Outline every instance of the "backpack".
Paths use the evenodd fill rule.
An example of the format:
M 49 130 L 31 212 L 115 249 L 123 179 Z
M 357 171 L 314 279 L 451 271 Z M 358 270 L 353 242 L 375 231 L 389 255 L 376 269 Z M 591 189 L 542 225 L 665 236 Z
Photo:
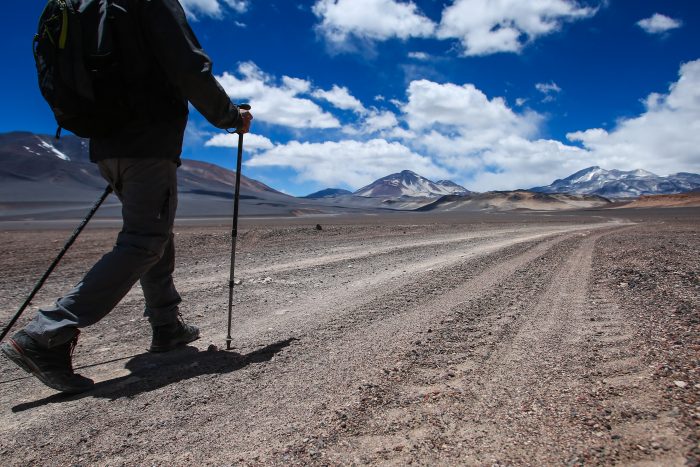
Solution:
M 59 138 L 62 127 L 80 136 L 88 138 L 109 136 L 125 126 L 133 116 L 134 111 L 129 86 L 139 68 L 138 64 L 127 63 L 127 55 L 137 55 L 133 49 L 140 47 L 134 42 L 139 35 L 133 33 L 135 24 L 128 13 L 127 0 L 49 0 L 39 20 L 38 32 L 35 36 L 33 48 L 41 94 L 48 103 L 59 126 L 55 137 Z

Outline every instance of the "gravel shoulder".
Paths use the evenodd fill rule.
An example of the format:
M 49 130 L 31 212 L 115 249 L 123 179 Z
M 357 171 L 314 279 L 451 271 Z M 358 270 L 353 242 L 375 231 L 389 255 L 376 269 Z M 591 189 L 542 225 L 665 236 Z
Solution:
M 697 465 L 700 418 L 699 211 L 687 210 L 677 218 L 636 212 L 629 222 L 620 210 L 612 220 L 591 215 L 548 217 L 541 222 L 495 216 L 474 222 L 348 221 L 323 224 L 247 223 L 239 241 L 234 311 L 234 351 L 207 350 L 210 344 L 224 345 L 230 239 L 225 228 L 184 224 L 177 229 L 178 261 L 175 281 L 184 299 L 183 314 L 202 329 L 202 340 L 166 355 L 147 354 L 150 329 L 141 315 L 142 299 L 136 287 L 106 319 L 84 331 L 74 361 L 80 372 L 98 381 L 94 391 L 69 398 L 44 387 L 4 360 L 0 361 L 0 464 L 5 465 L 193 465 L 333 465 L 366 464 L 403 465 L 580 465 L 600 464 Z M 0 259 L 0 316 L 5 322 L 70 233 L 66 230 L 0 231 L 4 253 Z M 34 303 L 48 303 L 73 283 L 113 242 L 115 229 L 93 228 L 84 233 Z

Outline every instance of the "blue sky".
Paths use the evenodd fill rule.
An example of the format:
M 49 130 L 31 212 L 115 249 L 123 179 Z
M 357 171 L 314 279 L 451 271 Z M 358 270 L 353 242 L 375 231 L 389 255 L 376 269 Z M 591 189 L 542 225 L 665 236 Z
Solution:
M 447 177 L 473 190 L 504 189 L 542 185 L 591 165 L 621 169 L 645 169 L 664 175 L 681 171 L 700 171 L 700 2 L 684 0 L 542 0 L 536 3 L 519 0 L 310 0 L 305 2 L 258 0 L 182 0 L 194 30 L 214 62 L 214 71 L 234 101 L 252 103 L 255 119 L 252 134 L 247 137 L 244 174 L 296 196 L 327 187 L 357 188 L 389 173 L 408 168 L 435 180 Z M 0 117 L 0 131 L 25 130 L 52 134 L 55 124 L 37 89 L 30 45 L 43 2 L 9 2 L 3 15 L 5 71 L 0 78 L 4 111 Z M 225 136 L 192 111 L 183 157 L 205 160 L 232 168 L 234 162 L 233 140 Z

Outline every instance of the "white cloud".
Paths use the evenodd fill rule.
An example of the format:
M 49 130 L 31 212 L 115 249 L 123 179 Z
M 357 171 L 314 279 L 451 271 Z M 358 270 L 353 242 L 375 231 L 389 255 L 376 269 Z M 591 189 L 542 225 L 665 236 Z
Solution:
M 408 103 L 402 108 L 405 118 L 414 134 L 401 141 L 418 153 L 429 155 L 435 163 L 458 175 L 456 180 L 475 190 L 526 188 L 546 184 L 586 167 L 594 165 L 625 170 L 641 168 L 663 175 L 678 171 L 699 172 L 700 162 L 700 59 L 681 66 L 679 80 L 671 86 L 667 94 L 651 93 L 645 100 L 647 109 L 638 117 L 620 121 L 614 130 L 592 129 L 567 134 L 569 140 L 583 143 L 583 148 L 558 141 L 537 139 L 538 130 L 544 118 L 533 112 L 516 113 L 499 98 L 489 98 L 472 85 L 439 84 L 423 80 L 411 82 L 408 89 Z M 551 85 L 543 88 L 553 89 Z
M 370 133 L 393 129 L 399 125 L 399 122 L 394 113 L 390 111 L 384 111 L 372 110 L 365 120 L 364 125 L 365 130 Z
M 295 128 L 340 128 L 340 122 L 331 114 L 325 111 L 313 101 L 299 96 L 308 92 L 311 88 L 311 84 L 306 80 L 295 78 L 283 77 L 281 86 L 275 84 L 274 78 L 260 70 L 253 62 L 246 62 L 239 65 L 238 76 L 226 72 L 217 78 L 232 99 L 238 102 L 249 102 L 254 107 L 252 112 L 257 121 L 270 123 Z
M 256 167 L 288 167 L 297 172 L 301 180 L 312 180 L 328 186 L 347 185 L 357 188 L 387 174 L 408 168 L 430 178 L 451 178 L 473 190 L 513 189 L 544 185 L 591 165 L 627 170 L 641 168 L 664 175 L 679 171 L 699 172 L 700 162 L 700 59 L 681 66 L 678 80 L 664 93 L 652 92 L 643 100 L 646 110 L 637 117 L 620 121 L 615 128 L 608 130 L 596 128 L 570 133 L 567 138 L 581 145 L 539 138 L 544 117 L 534 111 L 509 107 L 504 98 L 488 96 L 472 84 L 437 83 L 427 80 L 415 80 L 408 85 L 404 102 L 391 99 L 400 112 L 370 107 L 342 128 L 344 132 L 356 138 L 374 138 L 368 141 L 343 140 L 318 143 L 292 141 L 278 146 L 265 139 L 255 142 L 257 152 L 249 164 Z M 299 97 L 298 93 L 317 94 L 311 82 L 294 78 L 284 78 L 279 86 L 252 64 L 243 64 L 238 70 L 242 76 L 232 89 L 237 89 L 246 96 L 259 96 L 261 102 L 270 101 L 271 122 L 280 109 L 287 109 L 289 100 L 302 100 L 314 106 L 307 119 L 322 118 L 322 110 L 309 100 Z M 559 85 L 540 82 L 538 88 L 543 92 L 555 93 L 560 91 Z M 256 99 L 251 99 L 257 117 L 256 108 L 267 109 L 264 105 L 256 107 Z M 222 136 L 217 145 L 231 145 Z
M 343 49 L 352 38 L 364 40 L 375 40 L 380 41 L 392 38 L 407 39 L 411 37 L 430 37 L 433 33 L 435 25 L 430 19 L 421 14 L 414 3 L 394 0 L 318 0 L 313 6 L 312 11 L 321 21 L 317 27 L 329 44 Z
M 275 146 L 270 139 L 260 135 L 249 133 L 244 136 L 245 151 L 254 152 L 271 149 Z M 207 140 L 204 145 L 208 147 L 220 147 L 237 148 L 239 139 L 237 134 L 219 133 Z
M 468 188 L 478 191 L 506 190 L 544 185 L 549 184 L 557 178 L 561 178 L 590 165 L 594 165 L 589 159 L 586 151 L 577 147 L 569 146 L 554 140 L 530 140 L 516 136 L 510 136 L 497 141 L 487 149 L 472 159 L 474 174 Z
M 510 189 L 549 183 L 560 174 L 561 169 L 576 171 L 582 159 L 572 157 L 587 154 L 583 149 L 567 146 L 559 142 L 535 139 L 544 118 L 538 114 L 530 111 L 518 113 L 508 107 L 504 99 L 498 97 L 490 98 L 472 84 L 457 85 L 452 83 L 440 84 L 425 80 L 411 82 L 408 88 L 408 102 L 402 107 L 403 115 L 411 130 L 404 135 L 402 142 L 422 154 L 429 154 L 436 163 L 456 175 L 456 180 L 475 190 Z
M 418 60 L 425 61 L 430 59 L 430 55 L 424 52 L 423 52 L 417 51 L 419 52 L 409 52 L 407 57 L 412 58 Z
M 364 135 L 366 137 L 372 136 L 393 139 L 404 139 L 409 133 L 400 127 L 400 123 L 395 113 L 387 110 L 380 110 L 374 107 L 365 110 L 363 118 L 357 125 L 347 125 L 343 128 L 343 132 L 347 135 L 356 136 Z
M 535 86 L 537 90 L 546 95 L 554 93 L 558 93 L 561 92 L 561 89 L 556 83 L 553 82 L 549 83 L 537 83 Z
M 285 88 L 292 91 L 297 94 L 304 94 L 308 93 L 311 89 L 311 84 L 308 80 L 286 76 L 282 76 L 282 82 Z
M 470 56 L 491 54 L 501 52 L 519 52 L 527 41 L 532 41 L 539 37 L 559 30 L 565 21 L 575 21 L 593 16 L 598 9 L 580 6 L 574 0 L 542 0 L 534 1 L 512 0 L 455 0 L 453 4 L 445 8 L 436 36 L 441 39 L 456 38 L 461 41 L 464 55 Z
M 553 82 L 549 83 L 537 83 L 535 86 L 536 89 L 544 95 L 543 102 L 550 102 L 555 100 L 555 96 L 563 90 L 559 87 L 556 83 Z
M 227 4 L 233 9 L 239 13 L 244 13 L 248 10 L 249 6 L 249 0 L 224 0 L 226 4 Z
M 188 17 L 195 20 L 198 18 L 198 14 L 214 18 L 221 18 L 223 14 L 223 10 L 219 0 L 179 0 Z M 227 5 L 238 13 L 241 14 L 246 12 L 249 6 L 249 0 L 223 0 Z
M 621 169 L 631 169 L 642 168 L 665 176 L 670 172 L 684 171 L 697 172 L 700 168 L 700 75 L 700 59 L 681 66 L 679 80 L 670 86 L 669 92 L 664 95 L 652 92 L 646 100 L 647 109 L 641 116 L 620 121 L 616 128 L 610 131 L 602 129 L 592 129 L 570 133 L 566 136 L 573 141 L 579 141 L 589 150 L 590 158 L 595 160 L 598 166 Z
M 535 114 L 518 115 L 509 108 L 503 98 L 497 97 L 490 99 L 472 84 L 457 85 L 452 83 L 440 84 L 426 80 L 418 80 L 410 83 L 408 90 L 408 102 L 402 106 L 402 110 L 411 129 L 418 130 L 439 129 L 444 132 L 450 132 L 469 137 L 478 137 L 486 133 L 494 133 L 498 135 L 512 134 L 530 136 L 536 132 L 539 120 Z
M 636 24 L 649 34 L 658 34 L 666 32 L 673 29 L 679 28 L 682 26 L 682 22 L 659 13 L 655 13 L 654 15 L 648 18 L 640 20 Z
M 441 178 L 449 174 L 432 162 L 430 158 L 419 155 L 400 143 L 394 142 L 390 143 L 382 139 L 373 139 L 365 142 L 349 140 L 319 143 L 302 143 L 295 141 L 280 145 L 253 157 L 246 165 L 252 167 L 289 167 L 297 172 L 301 181 L 316 181 L 328 186 L 347 185 L 358 188 L 388 174 L 409 169 L 428 177 Z
M 197 18 L 196 14 L 200 13 L 206 16 L 213 17 L 221 17 L 221 8 L 218 0 L 179 0 L 188 17 L 195 19 Z
M 358 113 L 364 113 L 364 107 L 360 101 L 350 94 L 349 90 L 345 87 L 341 87 L 334 84 L 330 91 L 318 90 L 313 93 L 313 96 L 327 101 L 337 108 L 344 110 L 352 110 Z

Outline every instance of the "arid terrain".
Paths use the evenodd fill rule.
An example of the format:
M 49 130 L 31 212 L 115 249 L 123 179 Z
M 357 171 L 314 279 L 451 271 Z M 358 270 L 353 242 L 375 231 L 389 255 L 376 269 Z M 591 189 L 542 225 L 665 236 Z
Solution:
M 141 292 L 136 287 L 106 319 L 83 332 L 74 358 L 78 371 L 98 381 L 94 391 L 73 397 L 56 394 L 3 359 L 0 363 L 0 465 L 593 465 L 698 465 L 700 450 L 700 209 L 680 208 L 563 213 L 409 214 L 378 216 L 243 220 L 237 255 L 233 337 L 236 349 L 225 352 L 230 227 L 225 221 L 181 222 L 177 228 L 178 261 L 175 281 L 184 299 L 181 311 L 188 321 L 201 327 L 202 338 L 190 346 L 162 355 L 149 355 L 150 329 L 142 314 Z M 70 223 L 34 227 L 0 224 L 0 317 L 5 324 L 71 233 Z M 117 229 L 98 221 L 84 232 L 35 301 L 35 305 L 47 304 L 80 279 L 82 274 L 112 243 Z

